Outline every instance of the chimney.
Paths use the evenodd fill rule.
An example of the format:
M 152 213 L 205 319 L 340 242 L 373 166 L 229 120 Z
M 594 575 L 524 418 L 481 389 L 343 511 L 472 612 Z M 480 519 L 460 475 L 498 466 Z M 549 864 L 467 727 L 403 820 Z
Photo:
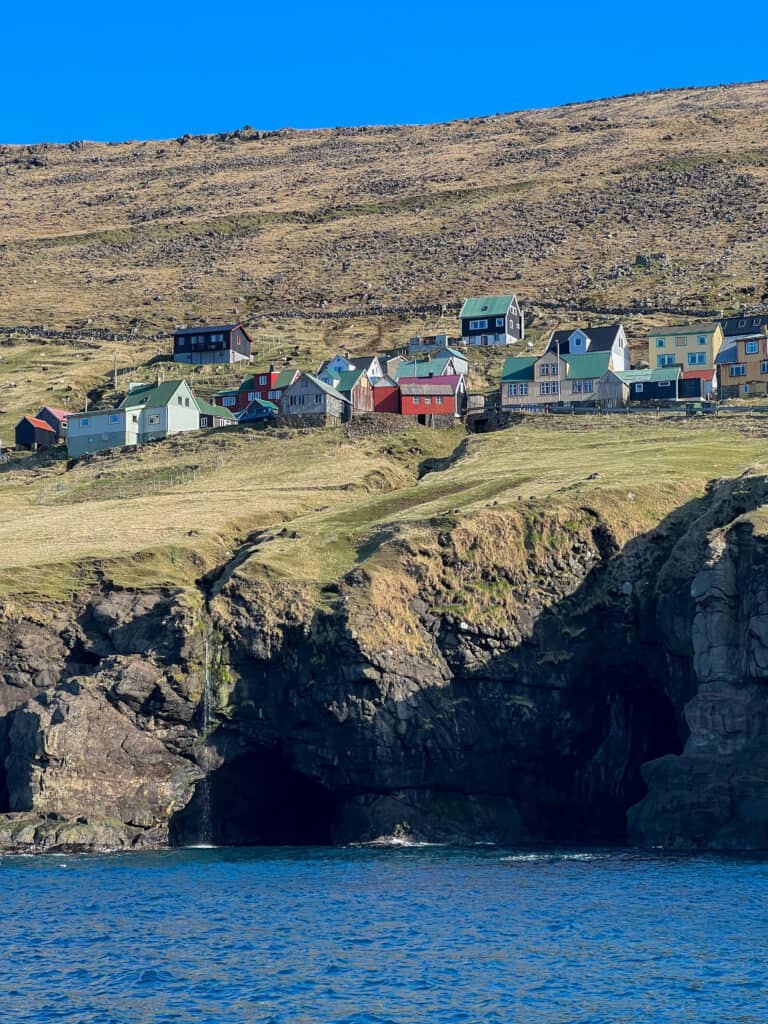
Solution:
M 272 373 L 275 371 L 275 367 L 274 363 L 270 363 L 269 366 L 269 372 Z

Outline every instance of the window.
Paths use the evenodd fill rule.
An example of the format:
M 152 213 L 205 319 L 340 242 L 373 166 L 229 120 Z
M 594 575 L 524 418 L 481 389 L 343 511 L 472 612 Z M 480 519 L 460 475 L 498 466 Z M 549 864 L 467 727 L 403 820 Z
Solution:
M 553 396 L 559 394 L 559 382 L 554 380 L 551 384 L 551 392 Z
M 442 396 L 437 396 L 435 399 L 436 404 L 438 404 L 442 405 L 444 400 Z
M 692 353 L 688 353 L 687 360 L 689 366 L 704 365 L 706 364 L 706 353 L 702 352 L 696 352 Z
M 745 354 L 754 354 L 758 353 L 759 349 L 759 343 L 756 341 L 747 341 L 745 344 Z
M 251 392 L 248 392 L 248 401 L 252 401 L 259 397 L 258 392 L 253 391 L 249 391 Z
M 657 367 L 663 367 L 674 364 L 675 359 L 674 355 L 670 353 L 666 355 L 661 355 L 657 357 Z
M 539 368 L 540 376 L 549 376 L 549 364 L 541 364 Z
M 768 374 L 768 360 L 762 360 L 760 364 L 760 374 Z
M 153 414 L 148 417 L 148 421 L 150 425 L 158 425 L 160 422 L 160 414 Z
M 518 393 L 518 388 L 517 384 L 508 384 L 508 397 L 515 397 Z
M 281 393 L 280 391 L 271 390 L 269 391 L 268 392 L 268 399 L 270 399 L 279 398 Z
M 656 341 L 656 347 L 659 348 L 664 348 L 665 346 L 665 340 L 662 338 L 658 338 Z
M 746 365 L 742 364 L 734 364 L 729 367 L 729 377 L 740 377 L 746 375 Z
M 431 404 L 432 402 L 432 397 L 430 396 L 425 396 L 425 404 Z
M 413 401 L 414 405 L 420 404 L 421 402 L 421 396 L 415 395 L 417 396 L 413 396 Z
M 222 399 L 223 406 L 232 407 L 236 405 L 236 396 L 224 396 Z
M 488 319 L 480 319 L 478 320 L 470 320 L 469 327 L 470 330 L 483 330 L 487 329 L 488 325 Z
M 738 327 L 741 328 L 745 327 L 746 325 L 746 320 L 740 320 L 738 323 Z
M 636 393 L 642 393 L 644 389 L 644 385 L 642 382 L 638 382 L 637 384 L 636 382 L 635 389 Z
M 137 424 L 138 424 L 138 415 L 132 415 L 132 423 Z
M 189 398 L 185 398 L 185 407 L 189 407 L 190 406 L 190 402 Z
M 87 427 L 91 424 L 89 418 L 85 417 L 86 418 L 80 418 L 79 422 L 79 426 L 82 427 Z
M 550 365 L 550 371 L 552 376 L 558 376 L 559 372 L 559 366 L 556 362 Z
M 529 387 L 527 383 L 521 383 L 519 386 L 519 392 L 521 396 L 527 396 L 529 392 Z
M 704 336 L 699 336 L 698 339 L 698 344 L 706 346 L 707 342 L 707 338 Z
M 760 326 L 760 322 L 759 318 L 755 318 L 752 322 L 753 326 Z
M 503 316 L 498 318 L 496 318 L 496 327 L 499 328 L 503 328 L 505 323 Z
M 582 394 L 582 381 L 573 381 L 572 384 L 572 393 L 577 394 Z
M 679 336 L 675 338 L 675 347 L 687 347 L 688 343 L 687 338 L 683 336 Z
M 672 386 L 670 381 L 660 381 L 658 384 L 659 388 L 664 388 Z
M 542 382 L 540 385 L 540 395 L 549 395 L 550 391 L 550 386 L 548 382 Z
M 266 385 L 267 383 L 267 376 L 265 375 L 260 375 L 258 381 L 259 385 Z
M 177 403 L 179 406 L 183 405 L 183 401 L 182 396 L 178 396 L 177 399 Z
M 586 381 L 584 381 L 584 385 L 583 389 L 585 393 L 592 393 L 594 389 L 594 383 L 591 379 Z
M 109 417 L 109 423 L 111 424 L 115 424 L 119 422 L 120 418 L 120 416 L 116 414 L 111 414 Z

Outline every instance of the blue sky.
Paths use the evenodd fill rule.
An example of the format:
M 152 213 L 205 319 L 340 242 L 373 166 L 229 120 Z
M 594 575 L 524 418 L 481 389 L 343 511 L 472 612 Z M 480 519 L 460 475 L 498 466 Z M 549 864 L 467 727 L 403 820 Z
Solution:
M 234 129 L 247 124 L 264 129 L 446 120 L 661 88 L 768 79 L 768 58 L 761 38 L 768 28 L 765 0 L 739 0 L 731 5 L 703 0 L 651 0 L 629 5 L 582 0 L 578 3 L 479 0 L 461 4 L 392 0 L 384 4 L 274 2 L 146 0 L 130 0 L 121 7 L 107 3 L 6 0 L 0 19 L 0 143 L 169 137 Z

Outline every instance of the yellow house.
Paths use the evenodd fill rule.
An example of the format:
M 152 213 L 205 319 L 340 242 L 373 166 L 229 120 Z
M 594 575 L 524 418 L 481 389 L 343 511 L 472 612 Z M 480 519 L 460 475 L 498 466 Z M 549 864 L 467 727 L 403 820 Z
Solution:
M 716 359 L 724 340 L 722 328 L 719 322 L 710 322 L 657 328 L 648 332 L 648 363 L 651 368 L 665 367 L 680 364 L 684 371 L 693 370 L 714 369 Z
M 735 349 L 728 363 L 720 366 L 722 392 L 723 397 L 768 396 L 768 328 L 763 327 L 750 336 L 738 338 L 735 343 Z

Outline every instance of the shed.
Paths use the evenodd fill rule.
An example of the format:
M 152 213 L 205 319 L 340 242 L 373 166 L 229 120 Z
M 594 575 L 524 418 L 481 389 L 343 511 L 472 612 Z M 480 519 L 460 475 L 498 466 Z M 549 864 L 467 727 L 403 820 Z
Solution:
M 15 446 L 35 450 L 42 447 L 49 447 L 55 445 L 57 440 L 56 432 L 50 424 L 36 417 L 24 416 L 15 427 Z

